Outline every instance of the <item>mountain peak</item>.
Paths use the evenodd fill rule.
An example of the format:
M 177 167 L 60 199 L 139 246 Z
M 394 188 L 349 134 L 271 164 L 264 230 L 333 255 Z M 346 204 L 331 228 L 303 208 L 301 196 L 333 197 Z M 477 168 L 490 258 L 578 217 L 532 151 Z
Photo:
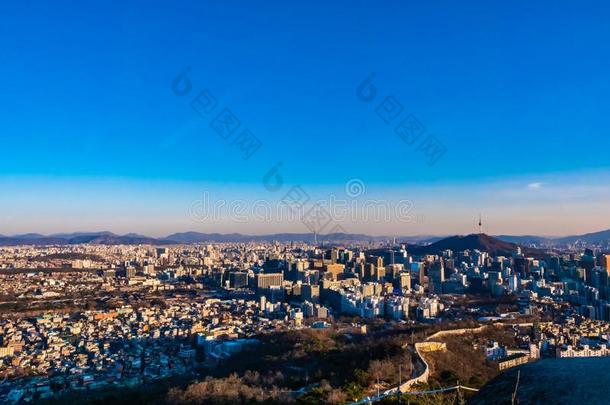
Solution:
M 512 243 L 506 242 L 486 234 L 470 234 L 468 235 L 457 235 L 446 238 L 426 246 L 416 247 L 412 248 L 412 252 L 416 254 L 437 254 L 445 250 L 459 251 L 470 250 L 478 250 L 487 252 L 492 255 L 496 256 L 501 255 L 508 256 L 516 252 L 518 245 Z

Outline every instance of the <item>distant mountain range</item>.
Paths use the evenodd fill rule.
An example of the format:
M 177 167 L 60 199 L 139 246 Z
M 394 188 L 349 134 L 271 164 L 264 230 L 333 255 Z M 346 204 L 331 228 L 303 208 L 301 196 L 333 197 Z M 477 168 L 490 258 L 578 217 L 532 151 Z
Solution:
M 500 235 L 496 238 L 509 242 L 524 245 L 567 245 L 574 244 L 578 242 L 583 242 L 589 244 L 610 244 L 610 229 L 597 232 L 589 233 L 581 235 L 576 235 L 561 237 L 547 237 L 527 235 L 522 236 Z
M 38 234 L 31 233 L 11 236 L 0 235 L 0 246 L 29 245 L 68 245 L 88 243 L 105 245 L 122 244 L 171 244 L 177 242 L 165 238 L 159 239 L 135 234 L 117 235 L 111 232 L 79 232 L 68 234 L 56 234 L 47 236 Z
M 492 236 L 475 234 L 464 236 L 435 236 L 429 235 L 407 236 L 374 236 L 363 234 L 336 233 L 317 236 L 318 242 L 336 243 L 355 242 L 381 242 L 395 239 L 400 242 L 415 246 L 415 249 L 424 254 L 428 252 L 436 252 L 448 249 L 455 250 L 474 249 L 485 250 L 491 253 L 503 254 L 514 251 L 516 244 L 526 247 L 539 246 L 553 246 L 573 244 L 579 242 L 590 244 L 610 244 L 610 229 L 598 232 L 555 238 L 530 235 L 519 236 L 507 235 Z M 292 241 L 313 242 L 315 236 L 311 233 L 281 233 L 262 235 L 247 235 L 236 233 L 227 234 L 191 232 L 176 233 L 160 238 L 155 238 L 133 233 L 119 235 L 106 231 L 101 232 L 86 232 L 62 233 L 47 235 L 31 233 L 8 236 L 0 235 L 0 246 L 29 245 L 69 245 L 86 243 L 107 245 L 118 244 L 148 244 L 155 245 L 184 244 L 214 242 L 234 242 L 269 241 L 288 242 Z
M 314 242 L 314 233 L 281 233 L 262 235 L 247 235 L 236 233 L 229 234 L 189 232 L 168 235 L 165 239 L 176 241 L 180 243 L 199 243 L 212 241 L 219 242 L 239 242 L 262 241 L 269 241 L 288 242 L 293 241 Z M 394 236 L 373 236 L 364 234 L 332 233 L 332 234 L 317 235 L 318 242 L 345 242 L 349 241 L 354 242 L 379 242 L 393 240 Z M 411 243 L 426 244 L 434 242 L 443 238 L 429 235 L 421 235 L 417 236 L 405 236 L 395 237 L 397 241 L 401 241 Z

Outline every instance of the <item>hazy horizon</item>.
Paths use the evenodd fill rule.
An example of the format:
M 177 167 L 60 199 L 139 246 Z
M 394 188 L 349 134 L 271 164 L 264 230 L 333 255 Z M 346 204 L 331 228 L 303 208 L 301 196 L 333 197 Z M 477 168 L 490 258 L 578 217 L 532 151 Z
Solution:
M 255 234 L 287 232 L 301 233 L 310 231 L 297 216 L 286 217 L 282 202 L 283 193 L 272 194 L 260 185 L 239 185 L 167 181 L 140 181 L 131 179 L 101 178 L 68 179 L 58 177 L 52 178 L 12 177 L 4 182 L 5 197 L 0 201 L 2 223 L 0 234 L 20 234 L 32 232 L 46 234 L 91 230 L 96 231 L 107 230 L 122 234 L 133 232 L 157 237 L 184 231 Z M 592 232 L 610 227 L 602 221 L 610 195 L 609 176 L 603 172 L 518 178 L 502 181 L 482 181 L 475 183 L 450 183 L 401 187 L 361 183 L 363 189 L 354 198 L 346 193 L 346 185 L 306 187 L 312 203 L 319 201 L 327 205 L 334 199 L 344 203 L 342 215 L 336 222 L 345 232 L 378 235 L 437 235 L 466 234 L 478 231 L 478 214 L 482 214 L 484 230 L 490 234 L 561 236 Z M 350 215 L 350 210 L 357 211 L 369 201 L 388 209 L 390 215 Z M 395 218 L 401 201 L 410 204 L 406 209 L 406 216 Z M 232 202 L 240 203 L 239 216 L 231 211 Z M 204 192 L 209 202 L 205 207 L 198 206 Z M 375 214 L 374 209 L 369 203 L 369 214 Z
M 31 234 L 39 234 L 46 237 L 53 236 L 77 234 L 94 234 L 108 232 L 120 236 L 134 234 L 159 239 L 175 234 L 189 233 L 214 234 L 226 235 L 233 234 L 239 234 L 245 236 L 251 236 L 255 237 L 262 236 L 280 234 L 290 234 L 301 235 L 306 234 L 315 235 L 311 232 L 299 232 L 297 231 L 262 233 L 255 234 L 251 233 L 229 232 L 204 231 L 186 230 L 179 230 L 166 234 L 161 234 L 155 235 L 136 232 L 120 232 L 107 229 L 102 229 L 98 230 L 73 230 L 49 233 L 43 233 L 34 231 L 12 234 L 0 234 L 0 236 L 13 237 Z M 475 235 L 479 233 L 475 231 L 465 233 L 427 234 L 372 234 L 360 232 L 345 232 L 348 234 L 359 234 L 377 238 L 382 237 L 386 237 L 390 238 L 395 237 L 430 238 Z M 578 235 L 576 234 L 550 235 L 534 234 L 508 234 L 500 233 L 490 234 L 484 231 L 483 234 L 491 236 L 508 236 L 523 237 L 532 236 L 536 237 L 559 238 Z M 609 229 L 601 229 L 584 232 L 583 234 L 594 233 L 609 230 Z M 318 235 L 326 235 L 326 233 Z

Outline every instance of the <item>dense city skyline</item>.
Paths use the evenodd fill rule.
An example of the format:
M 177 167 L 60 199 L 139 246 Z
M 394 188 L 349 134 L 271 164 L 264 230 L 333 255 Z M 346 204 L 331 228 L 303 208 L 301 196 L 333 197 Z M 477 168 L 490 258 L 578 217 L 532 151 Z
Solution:
M 96 397 L 123 404 L 116 392 L 147 402 L 221 404 L 247 398 L 252 402 L 317 404 L 323 402 L 339 404 L 394 403 L 437 394 L 439 384 L 445 393 L 433 403 L 455 405 L 461 394 L 474 403 L 490 403 L 488 397 L 503 398 L 549 395 L 566 398 L 538 382 L 540 370 L 587 365 L 590 370 L 603 369 L 610 354 L 610 287 L 610 239 L 566 241 L 552 247 L 534 242 L 524 246 L 481 234 L 445 238 L 427 245 L 410 245 L 386 239 L 323 245 L 315 241 L 259 241 L 187 243 L 161 246 L 153 241 L 101 243 L 77 235 L 70 244 L 53 242 L 0 247 L 0 375 L 5 381 L 0 387 L 0 399 L 7 403 L 41 400 L 87 402 Z M 498 379 L 514 381 L 513 367 L 524 377 L 517 391 L 494 388 Z M 606 397 L 600 393 L 590 403 L 604 403 Z M 189 377 L 188 385 L 171 382 Z

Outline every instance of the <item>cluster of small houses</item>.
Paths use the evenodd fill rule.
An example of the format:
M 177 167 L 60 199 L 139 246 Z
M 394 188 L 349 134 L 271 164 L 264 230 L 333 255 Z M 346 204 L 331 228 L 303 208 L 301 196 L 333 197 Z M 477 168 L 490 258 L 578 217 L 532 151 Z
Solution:
M 527 348 L 512 349 L 501 345 L 495 341 L 490 341 L 481 347 L 487 360 L 496 361 L 500 371 L 539 359 L 544 352 L 548 357 L 565 358 L 588 357 L 602 357 L 610 355 L 610 326 L 604 322 L 579 317 L 578 322 L 572 317 L 568 317 L 561 323 L 546 322 L 539 324 L 539 328 L 535 332 L 535 338 L 529 341 L 529 336 L 525 336 L 526 340 L 522 346 Z
M 175 302 L 166 307 L 135 308 L 128 306 L 106 311 L 87 311 L 71 314 L 50 314 L 33 318 L 3 319 L 0 323 L 0 376 L 4 376 L 4 382 L 0 383 L 0 402 L 13 402 L 17 400 L 49 397 L 58 391 L 98 388 L 110 385 L 121 386 L 132 386 L 148 381 L 186 373 L 200 365 L 217 362 L 258 341 L 249 337 L 265 331 L 286 327 L 288 319 L 270 319 L 263 317 L 256 301 L 208 299 L 204 302 Z

